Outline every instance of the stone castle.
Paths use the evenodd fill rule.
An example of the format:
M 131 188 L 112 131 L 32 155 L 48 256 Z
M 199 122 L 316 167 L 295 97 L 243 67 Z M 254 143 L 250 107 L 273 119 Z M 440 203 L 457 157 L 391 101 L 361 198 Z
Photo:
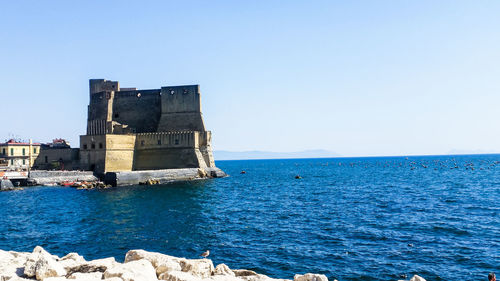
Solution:
M 80 168 L 93 171 L 99 173 L 180 168 L 206 168 L 215 167 L 211 145 L 211 132 L 206 130 L 201 111 L 201 99 L 199 85 L 174 86 L 168 86 L 150 90 L 138 90 L 134 88 L 120 88 L 119 82 L 100 79 L 91 79 L 89 83 L 90 87 L 90 101 L 88 108 L 87 130 L 86 135 L 80 136 Z

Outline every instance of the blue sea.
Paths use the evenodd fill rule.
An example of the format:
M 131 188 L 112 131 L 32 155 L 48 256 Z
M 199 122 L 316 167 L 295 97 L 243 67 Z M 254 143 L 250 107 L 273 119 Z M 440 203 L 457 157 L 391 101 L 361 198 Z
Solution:
M 76 251 L 88 259 L 113 256 L 122 261 L 128 249 L 141 249 L 190 258 L 198 258 L 200 253 L 208 249 L 215 264 L 224 263 L 233 269 L 246 268 L 277 278 L 293 279 L 293 274 L 310 272 L 326 274 L 329 280 L 399 280 L 418 274 L 429 280 L 486 280 L 488 272 L 500 270 L 500 155 L 472 155 L 468 156 L 438 156 L 224 161 L 215 163 L 231 176 L 226 178 L 152 186 L 137 186 L 88 191 L 61 187 L 33 187 L 18 191 L 0 193 L 0 250 L 30 251 L 39 244 L 53 254 L 62 255 Z

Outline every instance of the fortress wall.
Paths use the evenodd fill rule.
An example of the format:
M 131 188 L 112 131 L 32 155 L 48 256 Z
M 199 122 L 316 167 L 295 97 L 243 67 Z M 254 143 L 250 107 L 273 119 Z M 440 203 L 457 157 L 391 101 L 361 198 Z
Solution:
M 131 171 L 133 168 L 134 150 L 136 139 L 136 135 L 117 135 L 107 134 L 106 137 L 106 141 L 105 148 L 106 152 L 105 165 L 105 172 L 110 171 Z
M 129 126 L 129 127 L 134 129 L 138 133 L 153 132 L 157 131 L 159 121 L 161 113 L 161 106 L 160 89 L 156 90 L 144 90 L 116 92 L 114 98 L 112 112 L 112 120 Z
M 120 87 L 119 86 L 119 82 L 117 81 L 110 81 L 103 79 L 90 79 L 89 82 L 89 88 L 90 94 L 106 91 L 119 91 Z
M 88 108 L 88 120 L 106 120 L 108 111 L 108 102 L 107 93 L 105 92 L 98 92 L 100 93 L 95 93 L 91 94 L 90 98 L 90 102 Z
M 198 149 L 199 143 L 199 132 L 164 132 L 158 133 L 137 134 L 135 155 L 134 160 L 134 170 L 164 169 L 173 168 L 191 168 L 198 167 L 205 164 Z
M 199 143 L 199 132 L 189 131 L 191 132 L 184 131 L 180 132 L 169 132 L 151 133 L 137 134 L 136 141 L 136 150 L 143 150 L 163 148 L 193 148 L 198 147 Z
M 215 167 L 215 165 L 211 144 L 211 136 L 212 136 L 210 131 L 199 132 L 199 149 L 202 157 L 207 167 Z
M 93 171 L 104 172 L 105 168 L 105 144 L 106 142 L 105 135 L 81 135 L 80 138 L 80 167 L 85 170 Z
M 187 86 L 161 87 L 161 116 L 157 131 L 179 131 L 183 130 L 194 131 L 205 131 L 205 128 L 201 112 L 201 98 L 198 85 L 191 85 Z

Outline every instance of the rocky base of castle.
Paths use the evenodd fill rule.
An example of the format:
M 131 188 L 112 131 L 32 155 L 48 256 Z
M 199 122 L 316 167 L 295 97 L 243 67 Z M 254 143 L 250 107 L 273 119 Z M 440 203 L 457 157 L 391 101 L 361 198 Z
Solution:
M 292 281 L 287 279 L 274 279 L 250 270 L 239 269 L 233 270 L 224 264 L 220 264 L 215 267 L 210 259 L 192 259 L 180 258 L 163 254 L 141 250 L 131 250 L 126 254 L 124 263 L 117 262 L 113 257 L 109 258 L 88 261 L 76 253 L 70 253 L 63 257 L 50 254 L 38 245 L 31 253 L 0 250 L 0 281 L 32 280 L 59 281 L 65 280 L 82 281 L 104 280 L 115 281 L 152 281 L 157 280 L 180 281 Z M 293 281 L 329 281 L 325 275 L 308 273 L 303 275 L 295 274 Z M 409 281 L 426 281 L 422 278 L 416 275 Z

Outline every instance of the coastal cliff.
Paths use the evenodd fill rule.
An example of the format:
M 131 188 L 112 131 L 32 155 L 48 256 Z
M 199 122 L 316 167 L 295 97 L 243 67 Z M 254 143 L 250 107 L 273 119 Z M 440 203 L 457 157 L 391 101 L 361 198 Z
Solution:
M 292 281 L 287 279 L 275 279 L 249 270 L 241 269 L 231 270 L 226 264 L 220 264 L 215 267 L 210 259 L 192 259 L 180 258 L 159 253 L 140 250 L 131 250 L 127 252 L 124 263 L 117 262 L 113 257 L 95 260 L 87 261 L 77 253 L 70 253 L 63 257 L 50 254 L 38 245 L 31 253 L 0 250 L 0 280 L 20 280 L 33 280 L 56 281 L 68 280 L 81 281 L 107 280 L 112 281 L 149 281 L 156 280 L 179 281 Z M 325 275 L 308 273 L 303 275 L 297 274 L 293 277 L 293 281 L 329 281 Z M 422 278 L 416 275 L 409 281 L 426 281 Z

